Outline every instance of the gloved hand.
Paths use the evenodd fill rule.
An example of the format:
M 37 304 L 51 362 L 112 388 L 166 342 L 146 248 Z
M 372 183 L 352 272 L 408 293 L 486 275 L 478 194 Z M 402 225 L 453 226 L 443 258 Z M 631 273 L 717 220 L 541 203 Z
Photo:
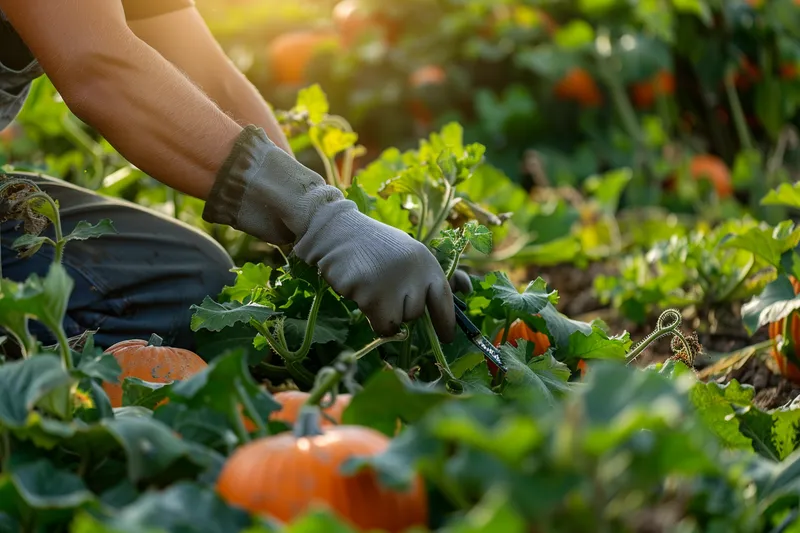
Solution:
M 449 344 L 455 337 L 455 314 L 451 287 L 436 259 L 426 246 L 402 231 L 377 221 L 359 212 L 355 203 L 346 199 L 336 187 L 327 185 L 321 176 L 301 164 L 270 141 L 262 129 L 249 125 L 238 138 L 230 155 L 219 171 L 203 212 L 206 222 L 225 224 L 275 245 L 295 243 L 294 252 L 300 259 L 319 268 L 322 276 L 337 293 L 356 302 L 378 335 L 386 336 L 396 333 L 401 323 L 419 318 L 427 307 L 440 340 Z
M 470 276 L 464 271 L 460 269 L 456 269 L 454 273 L 449 280 L 451 289 L 453 293 L 460 292 L 466 294 L 470 294 L 472 291 L 472 282 Z

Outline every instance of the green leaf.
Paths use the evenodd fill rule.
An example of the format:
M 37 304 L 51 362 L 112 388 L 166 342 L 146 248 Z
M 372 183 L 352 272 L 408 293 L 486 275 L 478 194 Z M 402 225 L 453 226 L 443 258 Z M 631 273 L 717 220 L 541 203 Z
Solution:
M 481 501 L 474 508 L 470 509 L 464 517 L 453 524 L 444 528 L 441 533 L 494 533 L 498 532 L 509 533 L 524 533 L 528 531 L 525 522 L 512 506 L 510 497 L 505 490 L 496 486 L 494 489 L 486 493 Z
M 630 338 L 630 334 L 626 332 L 618 336 L 609 337 L 605 331 L 596 325 L 592 325 L 592 330 L 590 335 L 586 335 L 581 331 L 575 331 L 570 335 L 568 352 L 570 357 L 577 359 L 615 359 L 624 360 L 631 347 L 632 342 Z
M 175 383 L 171 388 L 169 395 L 170 402 L 178 402 L 193 408 L 205 407 L 227 416 L 231 428 L 237 422 L 233 419 L 241 416 L 238 410 L 232 412 L 232 406 L 240 404 L 240 392 L 247 397 L 263 420 L 266 421 L 271 413 L 279 409 L 280 405 L 271 395 L 260 388 L 251 375 L 244 352 L 240 350 L 235 350 L 216 358 L 203 370 L 187 379 Z
M 474 249 L 483 254 L 490 254 L 492 250 L 492 246 L 493 234 L 487 227 L 471 222 L 465 226 L 465 235 Z
M 776 189 L 770 190 L 767 194 L 761 201 L 761 205 L 781 205 L 791 207 L 796 209 L 800 209 L 800 182 L 792 184 L 788 183 L 781 183 Z
M 93 357 L 82 356 L 76 369 L 84 376 L 98 379 L 105 382 L 114 383 L 119 383 L 118 378 L 122 371 L 117 359 L 111 354 L 107 353 L 91 356 Z
M 154 409 L 158 403 L 165 399 L 170 389 L 171 383 L 159 383 L 149 382 L 133 377 L 128 376 L 122 381 L 122 392 L 123 390 L 122 403 L 123 406 L 140 406 L 149 409 Z
M 592 43 L 595 37 L 594 30 L 588 22 L 581 20 L 573 20 L 561 27 L 554 35 L 554 41 L 560 46 L 566 49 L 572 49 L 584 47 Z
M 6 363 L 0 366 L 0 424 L 8 428 L 23 428 L 26 424 L 32 410 L 42 399 L 55 392 L 67 389 L 73 382 L 64 369 L 60 359 L 53 355 L 38 355 L 28 359 Z
M 64 241 L 81 240 L 85 240 L 98 237 L 109 234 L 116 234 L 118 233 L 110 219 L 104 219 L 94 225 L 93 225 L 85 221 L 79 221 L 70 234 L 64 236 Z
M 690 399 L 697 409 L 699 416 L 705 423 L 719 438 L 726 447 L 753 450 L 753 446 L 750 440 L 741 433 L 739 420 L 735 416 L 735 406 L 748 406 L 752 404 L 754 393 L 753 387 L 743 387 L 735 380 L 734 380 L 724 385 L 713 383 L 699 383 L 690 391 Z
M 342 423 L 360 425 L 370 427 L 390 436 L 395 434 L 398 418 L 407 423 L 412 423 L 420 419 L 426 412 L 442 402 L 448 401 L 451 397 L 448 393 L 430 389 L 400 378 L 395 372 L 379 372 L 364 384 L 364 389 L 356 394 L 343 414 Z
M 314 509 L 296 519 L 292 523 L 281 529 L 283 533 L 355 533 L 357 532 L 341 520 L 332 512 L 321 509 Z M 260 531 L 252 533 L 263 533 Z
M 540 278 L 530 282 L 523 291 L 519 292 L 504 272 L 495 272 L 496 280 L 492 287 L 495 298 L 500 301 L 505 308 L 523 315 L 532 315 L 540 313 L 548 303 L 555 304 L 559 301 L 557 291 L 547 292 L 547 284 L 544 279 Z
M 40 459 L 35 461 L 12 466 L 10 470 L 11 479 L 21 498 L 33 509 L 51 510 L 58 509 L 74 509 L 93 501 L 95 498 L 78 476 L 70 472 L 58 469 L 52 462 L 46 459 Z
M 358 136 L 356 133 L 346 132 L 336 128 L 326 128 L 322 134 L 321 144 L 324 154 L 331 159 L 341 152 L 350 148 L 357 142 Z
M 219 331 L 240 322 L 248 323 L 253 319 L 263 322 L 279 313 L 264 305 L 253 303 L 243 304 L 239 302 L 231 302 L 219 303 L 206 296 L 200 306 L 192 305 L 190 309 L 195 310 L 191 320 L 191 330 L 196 331 L 203 328 L 212 331 Z
M 214 467 L 219 467 L 224 459 L 207 449 L 196 446 L 184 441 L 173 431 L 159 421 L 146 417 L 116 417 L 112 419 L 103 419 L 100 423 L 125 451 L 127 458 L 127 474 L 131 482 L 136 483 L 143 481 L 175 481 L 184 476 L 195 475 L 201 471 Z
M 148 491 L 135 501 L 103 521 L 88 514 L 79 515 L 78 521 L 83 527 L 104 525 L 110 529 L 87 529 L 85 533 L 112 531 L 116 533 L 177 532 L 186 533 L 228 533 L 241 531 L 253 524 L 252 520 L 244 510 L 229 506 L 210 488 L 187 482 L 179 482 L 161 491 Z
M 45 243 L 49 243 L 53 244 L 53 241 L 47 237 L 30 234 L 26 233 L 17 238 L 12 244 L 12 248 L 18 251 L 20 257 L 29 257 L 36 253 Z
M 325 116 L 329 110 L 329 106 L 327 98 L 320 85 L 316 83 L 306 88 L 301 89 L 298 93 L 295 109 L 296 111 L 307 112 L 309 120 L 312 124 L 318 124 Z
M 0 325 L 8 329 L 20 338 L 25 338 L 27 334 L 27 319 L 37 319 L 54 332 L 61 330 L 67 307 L 68 302 L 74 283 L 60 263 L 53 263 L 50 267 L 48 273 L 44 279 L 35 274 L 30 275 L 23 283 L 18 283 L 5 279 L 0 280 Z
M 785 276 L 779 276 L 777 279 L 767 285 L 762 293 L 742 306 L 741 313 L 745 327 L 750 335 L 754 334 L 758 329 L 770 323 L 783 319 L 796 310 L 800 308 L 800 295 L 796 295 L 789 279 Z
M 529 401 L 544 401 L 552 405 L 555 404 L 556 398 L 560 398 L 570 390 L 569 379 L 572 373 L 567 366 L 554 358 L 550 351 L 540 356 L 532 357 L 536 344 L 519 338 L 516 347 L 506 343 L 500 347 L 501 357 L 507 367 L 506 380 L 508 384 L 503 393 L 506 397 Z
M 800 228 L 796 228 L 792 222 L 787 220 L 772 228 L 763 226 L 750 229 L 744 233 L 727 237 L 720 242 L 722 246 L 746 250 L 761 258 L 774 267 L 780 268 L 781 257 L 783 253 L 797 246 L 800 241 Z
M 244 303 L 245 299 L 249 298 L 256 302 L 258 293 L 267 288 L 270 284 L 270 279 L 273 271 L 271 267 L 260 263 L 255 264 L 251 262 L 247 262 L 242 267 L 231 269 L 237 276 L 233 286 L 225 286 L 221 293 L 232 301 Z
M 341 345 L 346 342 L 348 334 L 349 319 L 319 315 L 314 325 L 312 344 L 324 344 L 330 342 L 334 342 Z M 304 337 L 308 321 L 306 320 L 289 318 L 284 321 L 284 332 L 287 337 L 287 342 L 291 343 L 299 347 Z M 263 341 L 265 345 L 267 341 Z
M 347 199 L 355 202 L 360 212 L 368 215 L 373 209 L 375 202 L 374 198 L 367 194 L 363 187 L 359 184 L 358 177 L 354 177 L 350 186 L 346 192 Z
M 590 176 L 583 184 L 584 190 L 592 195 L 594 199 L 600 203 L 606 213 L 610 215 L 616 213 L 621 195 L 634 176 L 631 169 L 627 168 L 623 168 L 610 171 L 600 176 Z

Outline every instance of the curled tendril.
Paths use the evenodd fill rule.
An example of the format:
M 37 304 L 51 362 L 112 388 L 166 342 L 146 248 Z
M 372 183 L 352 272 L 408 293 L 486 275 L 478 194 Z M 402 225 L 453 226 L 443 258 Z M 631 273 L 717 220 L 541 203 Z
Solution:
M 680 342 L 683 350 L 679 353 L 685 353 L 687 358 L 693 359 L 697 351 L 692 349 L 691 344 L 679 329 L 682 322 L 682 317 L 679 311 L 672 309 L 667 309 L 660 315 L 656 324 L 656 329 L 635 346 L 628 354 L 628 365 L 637 359 L 651 343 L 660 338 L 670 334 L 674 335 L 673 342 L 673 351 L 678 354 L 676 341 Z M 672 322 L 666 323 L 670 318 Z M 699 347 L 699 340 L 697 344 Z

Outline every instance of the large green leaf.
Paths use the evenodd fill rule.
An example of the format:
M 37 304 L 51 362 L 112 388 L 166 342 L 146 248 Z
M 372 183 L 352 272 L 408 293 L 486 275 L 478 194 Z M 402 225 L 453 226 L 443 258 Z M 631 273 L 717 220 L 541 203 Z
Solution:
M 125 451 L 127 459 L 127 471 L 129 479 L 133 482 L 162 480 L 175 481 L 182 477 L 196 474 L 210 468 L 217 468 L 222 461 L 222 457 L 210 451 L 183 441 L 173 430 L 155 419 L 144 417 L 115 417 L 117 418 L 101 420 L 101 424 L 116 440 Z
M 502 395 L 522 401 L 543 401 L 552 405 L 570 389 L 569 380 L 571 373 L 568 367 L 555 359 L 550 351 L 538 357 L 532 357 L 536 344 L 520 338 L 516 347 L 506 343 L 500 347 L 501 357 L 507 368 L 506 380 L 508 384 Z
M 73 381 L 71 377 L 65 371 L 59 358 L 53 355 L 46 354 L 35 356 L 29 359 L 7 363 L 0 367 L 0 424 L 9 428 L 23 428 L 26 424 L 33 408 L 46 396 L 57 391 L 67 391 Z
M 20 496 L 30 508 L 38 510 L 75 509 L 94 500 L 94 496 L 79 477 L 71 472 L 59 469 L 50 461 L 46 459 L 39 459 L 34 461 L 12 466 L 10 470 L 11 479 Z
M 93 225 L 85 221 L 80 221 L 68 235 L 64 236 L 64 240 L 68 241 L 77 240 L 87 240 L 87 239 L 100 237 L 109 234 L 116 234 L 118 233 L 110 219 L 104 219 L 94 225 Z
M 721 245 L 746 250 L 754 254 L 776 268 L 780 268 L 781 258 L 783 253 L 797 246 L 800 241 L 800 227 L 795 227 L 792 222 L 787 220 L 774 227 L 763 226 L 750 229 L 743 233 L 729 236 L 721 241 Z
M 784 318 L 800 307 L 800 295 L 795 295 L 791 282 L 786 276 L 780 276 L 767 285 L 762 293 L 742 306 L 741 313 L 745 327 L 751 335 L 761 327 Z
M 632 344 L 629 333 L 626 332 L 621 335 L 609 337 L 605 331 L 596 325 L 593 325 L 591 334 L 586 335 L 581 331 L 575 331 L 570 335 L 569 340 L 568 354 L 570 358 L 579 359 L 625 359 Z
M 789 183 L 781 183 L 777 188 L 769 191 L 761 201 L 761 205 L 781 205 L 800 209 L 800 183 L 791 184 Z
M 248 262 L 241 267 L 232 269 L 237 275 L 233 286 L 227 286 L 223 288 L 221 295 L 227 297 L 229 300 L 242 303 L 248 298 L 253 301 L 258 301 L 258 294 L 269 286 L 271 277 L 273 271 L 271 267 L 260 263 L 256 264 Z
M 394 372 L 379 372 L 366 383 L 363 390 L 356 394 L 343 414 L 342 423 L 352 424 L 370 427 L 390 436 L 395 434 L 398 418 L 410 424 L 418 420 L 430 409 L 443 402 L 450 400 L 451 396 L 445 392 L 427 388 L 404 379 Z
M 161 491 L 148 491 L 134 502 L 109 516 L 100 518 L 87 514 L 78 515 L 73 531 L 84 533 L 146 533 L 150 532 L 213 533 L 230 533 L 242 531 L 253 523 L 252 519 L 242 510 L 228 506 L 212 489 L 187 482 L 179 482 Z

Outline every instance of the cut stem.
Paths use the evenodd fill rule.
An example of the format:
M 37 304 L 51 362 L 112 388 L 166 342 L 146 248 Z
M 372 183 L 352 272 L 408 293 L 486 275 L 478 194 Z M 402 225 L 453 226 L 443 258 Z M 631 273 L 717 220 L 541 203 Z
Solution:
M 448 381 L 456 382 L 457 381 L 450 368 L 442 349 L 428 310 L 426 308 L 424 316 L 421 319 L 437 364 L 443 377 Z

